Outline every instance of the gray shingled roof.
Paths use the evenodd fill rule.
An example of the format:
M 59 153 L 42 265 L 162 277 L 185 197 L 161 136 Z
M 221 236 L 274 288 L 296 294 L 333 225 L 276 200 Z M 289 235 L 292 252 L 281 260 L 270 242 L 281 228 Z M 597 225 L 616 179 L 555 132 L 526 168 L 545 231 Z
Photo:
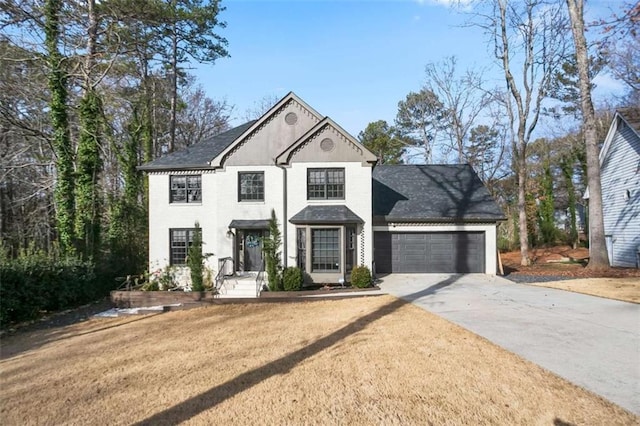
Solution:
M 159 170 L 192 169 L 200 169 L 209 167 L 209 162 L 235 141 L 238 137 L 254 124 L 254 120 L 219 134 L 213 137 L 188 147 L 182 150 L 171 153 L 139 167 L 140 170 L 148 171 Z
M 622 108 L 617 111 L 620 116 L 622 116 L 632 129 L 634 129 L 637 134 L 640 134 L 640 107 L 630 107 L 626 108 Z
M 496 221 L 505 219 L 503 213 L 470 165 L 381 165 L 374 168 L 372 191 L 374 220 L 387 222 L 452 221 Z
M 241 220 L 235 219 L 230 222 L 228 227 L 236 229 L 269 229 L 269 219 L 245 220 Z
M 346 206 L 342 205 L 312 205 L 304 208 L 289 220 L 292 224 L 333 224 L 356 223 L 364 223 L 364 221 Z

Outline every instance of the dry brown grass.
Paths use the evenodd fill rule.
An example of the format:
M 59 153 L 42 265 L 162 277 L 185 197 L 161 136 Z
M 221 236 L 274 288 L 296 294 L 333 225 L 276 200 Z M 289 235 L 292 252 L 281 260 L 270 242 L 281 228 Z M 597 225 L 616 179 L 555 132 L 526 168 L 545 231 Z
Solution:
M 618 300 L 636 303 L 640 303 L 640 279 L 635 277 L 628 278 L 599 278 L 577 279 L 559 281 L 535 283 L 533 285 L 564 290 Z
M 569 383 L 463 329 L 418 308 L 388 296 L 285 304 L 222 305 L 145 317 L 98 319 L 58 329 L 27 332 L 3 340 L 0 382 L 0 418 L 3 424 L 174 424 L 184 421 L 191 424 L 562 424 L 638 424 L 639 418 L 599 397 Z

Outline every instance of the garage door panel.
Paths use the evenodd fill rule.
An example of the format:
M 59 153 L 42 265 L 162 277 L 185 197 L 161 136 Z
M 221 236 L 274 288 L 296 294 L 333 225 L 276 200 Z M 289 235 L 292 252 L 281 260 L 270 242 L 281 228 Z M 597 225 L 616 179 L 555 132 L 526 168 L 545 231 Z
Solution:
M 381 232 L 375 232 L 374 239 L 376 268 L 378 272 L 407 272 L 411 273 L 428 272 L 456 273 L 485 272 L 484 264 L 485 254 L 485 232 L 425 232 L 421 233 Z

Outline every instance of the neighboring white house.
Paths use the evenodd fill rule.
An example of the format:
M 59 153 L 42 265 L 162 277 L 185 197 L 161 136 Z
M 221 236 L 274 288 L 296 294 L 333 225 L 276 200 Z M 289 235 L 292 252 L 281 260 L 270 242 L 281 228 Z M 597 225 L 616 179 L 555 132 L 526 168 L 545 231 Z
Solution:
M 203 252 L 214 254 L 207 261 L 210 268 L 217 271 L 221 259 L 232 257 L 235 271 L 258 271 L 262 266 L 262 239 L 268 235 L 268 220 L 273 208 L 278 219 L 283 239 L 282 254 L 284 266 L 299 266 L 306 272 L 308 281 L 331 284 L 348 278 L 354 265 L 378 266 L 378 272 L 474 272 L 496 274 L 496 223 L 504 219 L 503 214 L 469 165 L 445 166 L 376 166 L 376 157 L 330 118 L 323 117 L 293 93 L 289 93 L 261 117 L 181 151 L 171 153 L 139 168 L 149 175 L 149 266 L 153 270 L 169 265 L 183 265 L 196 221 L 202 226 Z
M 611 266 L 619 267 L 639 267 L 638 260 L 640 248 L 640 108 L 627 108 L 616 111 L 599 156 L 600 161 L 604 228 L 607 248 Z M 584 198 L 589 198 L 588 189 Z

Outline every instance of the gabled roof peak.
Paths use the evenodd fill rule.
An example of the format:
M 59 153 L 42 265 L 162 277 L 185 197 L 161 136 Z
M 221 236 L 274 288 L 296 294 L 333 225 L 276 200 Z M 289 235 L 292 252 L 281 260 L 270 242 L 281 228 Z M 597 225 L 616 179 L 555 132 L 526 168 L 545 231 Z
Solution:
M 243 144 L 245 140 L 258 131 L 291 102 L 297 103 L 300 107 L 308 112 L 315 120 L 320 121 L 323 117 L 314 109 L 292 91 L 291 91 L 282 98 L 273 106 L 259 118 L 248 128 L 240 135 L 224 150 L 211 162 L 211 166 L 215 168 L 223 167 L 226 160 L 233 152 L 239 144 Z

